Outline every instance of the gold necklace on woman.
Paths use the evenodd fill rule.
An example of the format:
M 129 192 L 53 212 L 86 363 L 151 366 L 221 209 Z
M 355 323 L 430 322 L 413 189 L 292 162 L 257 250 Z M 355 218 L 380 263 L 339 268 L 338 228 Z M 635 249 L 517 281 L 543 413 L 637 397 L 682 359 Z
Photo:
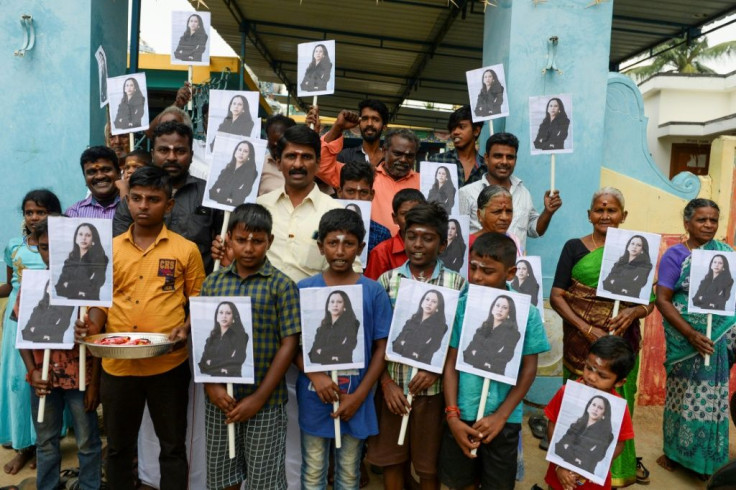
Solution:
M 594 233 L 591 233 L 591 240 L 594 246 L 594 249 L 600 248 L 594 238 Z

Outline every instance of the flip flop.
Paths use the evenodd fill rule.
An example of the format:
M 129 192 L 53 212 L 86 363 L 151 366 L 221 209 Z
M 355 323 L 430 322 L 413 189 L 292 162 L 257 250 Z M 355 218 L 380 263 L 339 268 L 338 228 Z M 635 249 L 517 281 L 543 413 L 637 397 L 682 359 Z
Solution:
M 680 468 L 680 464 L 674 461 L 669 459 L 666 455 L 662 455 L 655 461 L 658 465 L 667 471 L 673 472 Z
M 538 439 L 543 439 L 547 434 L 547 422 L 545 417 L 537 415 L 529 416 L 528 423 L 531 430 L 533 436 Z
M 637 457 L 636 460 L 637 465 L 636 468 L 636 483 L 642 485 L 648 485 L 650 482 L 650 477 L 649 479 L 650 472 L 643 464 L 642 457 Z

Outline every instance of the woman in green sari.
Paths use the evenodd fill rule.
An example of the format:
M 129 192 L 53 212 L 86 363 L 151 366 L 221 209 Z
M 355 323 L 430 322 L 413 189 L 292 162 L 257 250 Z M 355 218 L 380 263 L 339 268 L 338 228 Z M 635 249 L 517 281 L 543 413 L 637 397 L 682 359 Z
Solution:
M 622 336 L 637 354 L 634 367 L 627 377 L 626 383 L 618 390 L 620 395 L 626 399 L 630 413 L 633 417 L 639 365 L 639 350 L 641 337 L 640 320 L 648 315 L 653 309 L 653 305 L 638 305 L 621 302 L 618 315 L 612 319 L 614 301 L 596 296 L 603 256 L 603 247 L 608 229 L 618 227 L 626 218 L 624 198 L 619 190 L 611 187 L 604 187 L 594 193 L 587 216 L 593 227 L 592 233 L 583 237 L 569 240 L 564 246 L 558 263 L 550 296 L 550 305 L 563 319 L 563 375 L 565 379 L 576 379 L 582 376 L 583 366 L 591 344 L 600 337 L 611 334 Z M 613 487 L 623 487 L 636 483 L 649 483 L 649 472 L 641 463 L 641 459 L 636 457 L 634 439 L 627 441 L 623 452 L 613 461 L 611 469 Z
M 684 209 L 684 226 L 688 234 L 687 240 L 668 249 L 663 256 L 659 268 L 656 305 L 663 316 L 666 342 L 666 394 L 663 421 L 664 454 L 656 462 L 672 472 L 679 464 L 706 478 L 728 462 L 729 428 L 728 413 L 729 373 L 736 357 L 736 316 L 712 315 L 712 338 L 706 336 L 707 315 L 687 312 L 692 249 L 732 251 L 731 246 L 713 239 L 718 230 L 719 208 L 715 202 L 705 199 L 693 199 Z M 710 355 L 710 366 L 704 366 L 704 355 Z

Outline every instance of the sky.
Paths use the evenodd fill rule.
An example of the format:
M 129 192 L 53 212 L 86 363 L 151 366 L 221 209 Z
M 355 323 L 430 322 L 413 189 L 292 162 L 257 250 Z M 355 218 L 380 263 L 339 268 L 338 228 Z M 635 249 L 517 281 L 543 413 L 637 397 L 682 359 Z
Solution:
M 147 0 L 142 2 L 141 27 L 141 37 L 158 54 L 168 54 L 171 50 L 170 44 L 171 30 L 170 22 L 162 22 L 162 19 L 170 18 L 170 12 L 174 10 L 195 11 L 194 6 L 187 0 Z M 730 25 L 720 29 L 708 35 L 708 39 L 711 46 L 726 41 L 736 40 L 736 22 Z M 213 39 L 210 52 L 211 56 L 238 56 L 213 28 Z M 705 63 L 719 73 L 728 73 L 736 70 L 736 55 L 718 62 Z M 703 28 L 703 32 L 709 30 L 716 26 L 724 24 L 736 18 L 735 14 Z M 129 14 L 130 12 L 130 0 L 129 1 Z M 203 0 L 205 4 L 208 0 Z

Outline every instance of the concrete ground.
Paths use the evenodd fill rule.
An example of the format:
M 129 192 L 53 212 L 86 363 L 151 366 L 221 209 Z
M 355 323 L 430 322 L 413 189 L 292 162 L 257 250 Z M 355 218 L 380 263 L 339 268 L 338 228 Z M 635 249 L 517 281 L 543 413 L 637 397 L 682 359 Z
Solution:
M 700 489 L 705 488 L 705 484 L 683 470 L 670 473 L 658 466 L 655 461 L 661 454 L 661 429 L 662 407 L 637 407 L 634 419 L 638 455 L 643 457 L 644 463 L 650 471 L 651 484 L 648 486 L 653 489 L 681 490 Z M 525 419 L 523 427 L 524 436 L 524 451 L 526 466 L 525 479 L 517 484 L 518 489 L 528 490 L 536 483 L 543 487 L 543 478 L 548 464 L 544 458 L 545 453 L 538 448 L 538 440 L 533 437 Z M 35 471 L 26 468 L 17 475 L 7 475 L 0 470 L 0 487 L 13 484 L 18 485 L 22 482 L 21 490 L 32 490 L 36 488 L 34 481 Z M 62 442 L 63 459 L 62 468 L 74 467 L 78 466 L 73 437 L 67 437 Z M 371 473 L 371 482 L 367 489 L 382 489 L 381 477 Z M 14 453 L 10 450 L 0 449 L 0 464 L 4 464 L 12 458 Z M 736 434 L 732 429 L 730 440 L 730 458 L 736 458 Z M 631 489 L 641 488 L 641 486 L 631 485 Z

